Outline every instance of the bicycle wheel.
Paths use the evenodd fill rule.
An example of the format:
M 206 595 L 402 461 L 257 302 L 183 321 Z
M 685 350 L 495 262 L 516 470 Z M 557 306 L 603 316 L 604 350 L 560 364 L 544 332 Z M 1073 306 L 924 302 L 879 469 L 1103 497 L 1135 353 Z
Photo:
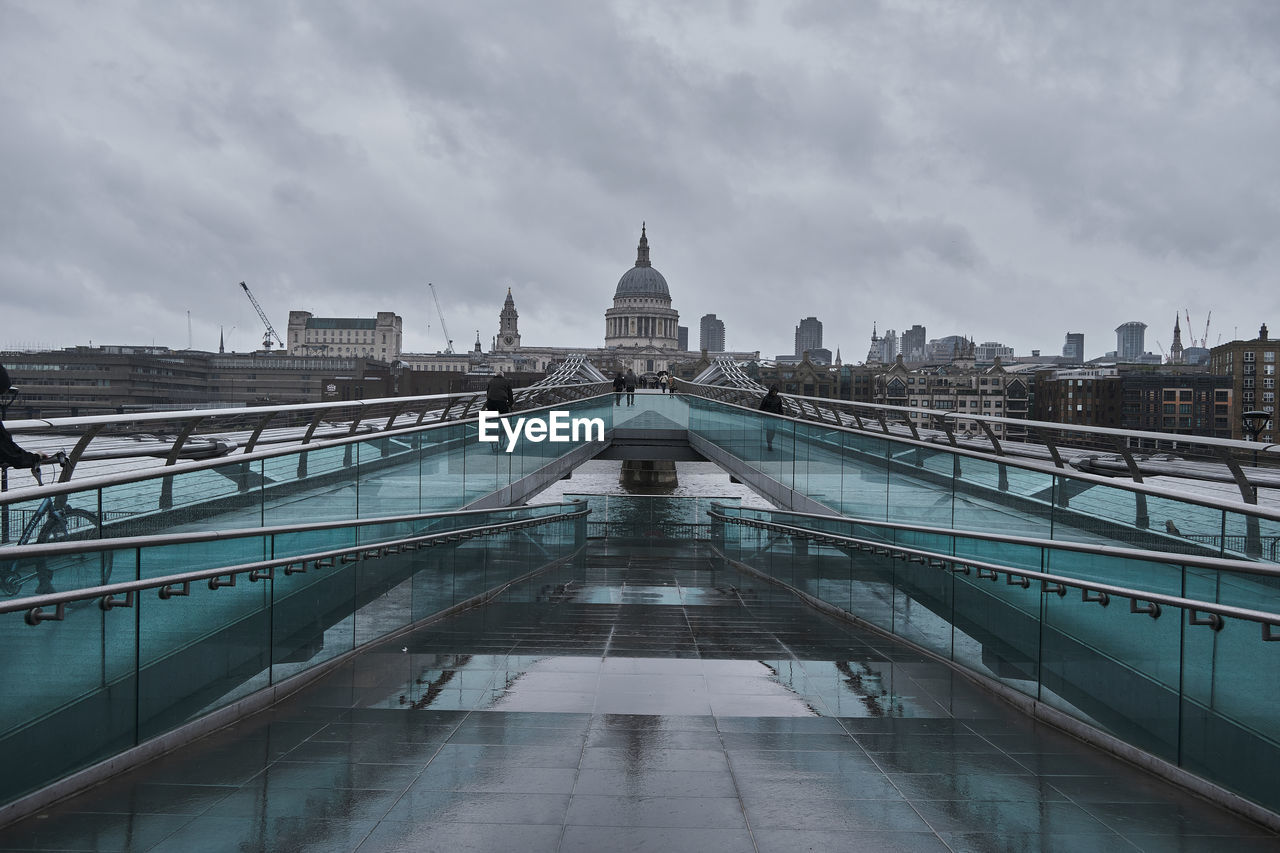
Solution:
M 43 566 L 37 570 L 41 580 L 39 592 L 44 593 L 52 591 L 62 592 L 99 586 L 109 582 L 113 555 L 109 551 L 62 555 L 46 559 Z M 39 544 L 67 541 L 78 541 L 97 538 L 99 525 L 97 515 L 87 510 L 72 508 L 51 511 L 51 517 L 40 530 L 36 540 Z

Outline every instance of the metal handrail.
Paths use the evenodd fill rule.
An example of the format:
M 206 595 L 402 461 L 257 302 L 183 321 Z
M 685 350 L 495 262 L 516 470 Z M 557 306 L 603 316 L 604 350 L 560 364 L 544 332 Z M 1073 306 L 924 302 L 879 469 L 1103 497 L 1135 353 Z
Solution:
M 1091 436 L 1096 435 L 1134 440 L 1190 445 L 1200 445 L 1242 451 L 1272 454 L 1280 454 L 1280 444 L 1262 444 L 1236 439 L 1100 427 L 960 412 L 956 411 L 807 396 L 788 393 L 781 395 L 788 400 L 806 402 L 815 406 L 840 407 L 850 409 L 864 409 L 884 414 L 921 415 L 933 420 L 949 422 L 962 420 L 1033 428 Z M 684 382 L 681 390 L 688 388 L 736 392 L 744 398 L 758 399 L 761 392 Z
M 173 477 L 177 471 L 167 463 L 165 466 L 80 478 L 73 483 L 68 482 L 69 467 L 57 483 L 42 487 L 32 486 L 11 490 L 0 495 L 0 507 L 7 503 L 30 499 L 33 493 L 48 496 L 85 490 L 101 486 L 122 484 L 160 477 Z M 317 451 L 341 445 L 370 441 L 370 434 L 349 430 L 343 435 L 335 438 L 307 441 L 301 444 L 283 447 L 275 446 L 265 449 L 248 449 L 234 456 L 187 460 L 179 470 L 185 473 L 228 465 L 228 461 L 248 462 L 294 454 L 304 451 Z M 456 418 L 378 430 L 375 436 L 381 440 L 421 433 L 471 421 L 479 416 L 479 408 L 467 410 L 465 406 Z M 604 395 L 592 394 L 558 400 L 541 408 Z M 584 391 L 590 390 L 583 386 L 559 386 Z
M 722 504 L 712 500 L 711 507 L 740 512 L 765 512 L 775 516 L 780 515 L 930 534 L 961 537 L 1000 543 L 1069 551 L 1107 557 L 1147 560 L 1213 570 L 1280 578 L 1280 566 L 1232 558 L 1212 557 L 1181 553 L 1095 544 L 1073 540 L 1062 540 L 897 522 L 882 521 L 852 516 L 829 515 L 776 509 L 766 509 Z
M 219 433 L 209 430 L 210 424 L 252 436 L 242 446 L 243 454 L 252 453 L 261 442 L 311 444 L 316 430 L 326 417 L 339 412 L 352 435 L 361 429 L 371 432 L 387 432 L 406 412 L 417 415 L 413 426 L 422 427 L 424 423 L 464 420 L 477 414 L 485 399 L 484 390 L 470 392 L 270 406 L 144 412 L 128 414 L 6 421 L 10 433 L 30 435 L 52 434 L 80 436 L 60 479 L 67 481 L 79 460 L 93 457 L 88 448 L 98 438 L 119 437 L 108 428 L 127 424 L 135 436 L 139 426 L 170 425 L 175 435 L 172 444 L 161 444 L 166 453 L 165 466 L 172 466 L 181 458 L 186 442 L 204 441 L 207 445 Z M 596 395 L 607 389 L 605 383 L 580 383 L 565 385 L 539 385 L 514 389 L 517 404 L 526 404 L 546 398 L 554 403 Z M 262 439 L 263 433 L 276 421 L 292 419 L 292 422 L 274 428 L 294 430 L 293 437 Z M 215 447 L 210 450 L 225 458 L 242 448 L 238 442 L 227 442 L 224 447 Z M 158 446 L 149 446 L 136 455 L 157 456 Z M 367 423 L 370 419 L 387 418 L 382 428 Z M 204 427 L 204 433 L 195 434 L 196 426 Z
M 1211 627 L 1215 632 L 1225 629 L 1224 616 L 1260 624 L 1263 642 L 1280 642 L 1280 633 L 1273 633 L 1273 629 L 1280 629 L 1280 614 L 1271 613 L 1124 587 L 1028 569 L 1024 569 L 916 548 L 760 520 L 736 518 L 708 509 L 709 516 L 722 522 L 760 529 L 766 529 L 825 544 L 842 544 L 878 554 L 925 564 L 954 573 L 969 574 L 974 571 L 979 578 L 998 581 L 1000 573 L 1005 575 L 1006 584 L 1029 588 L 1031 581 L 1040 581 L 1040 592 L 1065 596 L 1067 588 L 1080 589 L 1082 602 L 1108 606 L 1111 596 L 1130 600 L 1130 613 L 1141 613 L 1158 620 L 1163 605 L 1187 611 L 1190 625 Z M 1208 618 L 1201 618 L 1201 614 L 1209 614 Z
M 572 512 L 401 538 L 285 557 L 86 588 L 64 592 L 26 597 L 0 603 L 0 614 L 26 611 L 24 621 L 31 627 L 47 621 L 63 621 L 68 603 L 97 599 L 100 608 L 105 612 L 120 607 L 133 607 L 137 593 L 156 588 L 162 600 L 189 594 L 192 582 L 207 581 L 210 590 L 236 585 L 236 577 L 248 574 L 250 582 L 274 578 L 275 569 L 282 568 L 286 575 L 314 569 L 330 568 L 336 565 L 415 550 L 420 547 L 454 543 L 480 536 L 486 536 L 584 517 L 591 512 L 585 505 Z M 44 612 L 46 607 L 56 608 L 52 614 Z M 125 599 L 117 600 L 116 595 L 123 595 Z
M 1236 502 L 1205 495 L 1197 495 L 1137 480 L 1119 479 L 1074 469 L 1067 473 L 1070 477 L 1136 493 L 1165 497 L 1218 510 L 1280 521 L 1280 509 L 1268 509 L 1251 502 Z M 1004 455 L 956 444 L 946 447 L 947 451 L 971 458 L 1053 475 L 1062 475 L 1066 466 L 1030 457 Z M 846 423 L 822 423 L 829 429 L 858 434 L 867 434 L 937 451 L 937 444 L 916 436 L 857 427 Z M 800 423 L 811 423 L 815 421 L 800 417 L 762 413 L 756 408 L 708 394 L 697 393 L 693 395 L 758 416 L 764 415 Z M 920 411 L 938 414 L 935 410 L 913 409 L 874 404 L 833 401 L 822 398 L 802 398 L 830 403 L 834 402 L 900 412 Z M 743 392 L 739 389 L 714 386 L 693 386 L 695 391 L 726 392 L 757 399 L 759 394 Z M 1214 439 L 1219 442 L 1230 442 L 1234 449 L 1252 451 L 1258 447 L 1280 449 L 1280 445 L 1260 445 L 1236 440 Z M 1175 436 L 1165 433 L 1138 433 L 1134 436 L 1158 436 L 1162 441 L 1191 444 L 1187 436 Z M 1062 425 L 1043 422 L 1012 419 L 1014 423 L 1054 428 Z M 691 387 L 686 381 L 681 387 Z
M 586 501 L 570 499 L 561 501 L 501 508 L 466 509 L 402 515 L 252 527 L 117 537 L 108 537 L 35 544 L 3 546 L 0 556 L 9 561 L 38 556 L 61 556 L 81 553 L 124 550 L 246 538 L 257 538 L 288 533 L 304 533 L 343 528 L 359 528 L 380 525 L 429 521 L 437 519 L 490 515 L 497 513 L 558 507 L 580 506 Z

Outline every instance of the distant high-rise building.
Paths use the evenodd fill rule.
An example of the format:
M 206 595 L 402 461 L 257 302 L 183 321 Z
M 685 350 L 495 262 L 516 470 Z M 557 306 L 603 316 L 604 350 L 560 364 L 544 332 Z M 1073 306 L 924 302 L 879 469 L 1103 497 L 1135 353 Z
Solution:
M 678 326 L 678 349 L 681 351 L 688 351 L 689 337 L 689 327 L 685 326 Z
M 879 346 L 880 361 L 885 364 L 890 364 L 895 361 L 899 351 L 899 338 L 895 330 L 888 328 L 881 338 Z
M 1063 357 L 1073 362 L 1084 363 L 1084 333 L 1066 333 L 1064 345 L 1062 352 Z
M 926 330 L 924 326 L 916 324 L 902 334 L 900 341 L 901 345 L 900 349 L 905 361 L 911 361 L 916 362 L 925 360 L 927 356 L 927 347 Z
M 1145 345 L 1144 341 L 1146 324 L 1139 321 L 1131 321 L 1122 324 L 1115 329 L 1117 336 L 1116 358 L 1120 361 L 1128 361 L 1135 360 L 1141 357 L 1145 351 Z
M 815 317 L 809 317 L 801 320 L 795 331 L 795 356 L 802 356 L 805 351 L 822 349 L 822 323 Z
M 700 349 L 712 353 L 725 352 L 725 327 L 723 321 L 718 319 L 714 313 L 703 316 L 700 321 Z

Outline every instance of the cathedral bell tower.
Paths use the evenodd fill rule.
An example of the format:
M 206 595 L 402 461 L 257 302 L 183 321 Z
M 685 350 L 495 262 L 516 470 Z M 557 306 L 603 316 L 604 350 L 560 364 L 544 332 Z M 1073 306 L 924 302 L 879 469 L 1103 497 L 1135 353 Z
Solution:
M 508 287 L 508 293 L 499 316 L 499 329 L 494 348 L 494 352 L 508 352 L 518 350 L 520 346 L 520 335 L 518 331 L 518 314 L 514 305 L 511 289 Z

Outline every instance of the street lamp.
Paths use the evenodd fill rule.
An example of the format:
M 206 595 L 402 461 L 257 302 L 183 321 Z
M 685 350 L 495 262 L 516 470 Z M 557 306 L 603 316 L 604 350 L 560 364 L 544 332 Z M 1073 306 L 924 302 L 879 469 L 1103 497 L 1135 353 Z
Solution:
M 1241 420 L 1243 429 L 1248 435 L 1250 441 L 1257 442 L 1258 436 L 1262 431 L 1271 418 L 1271 413 L 1258 410 L 1250 410 L 1242 413 Z M 1246 556 L 1252 558 L 1261 557 L 1261 545 L 1260 526 L 1257 517 L 1249 514 L 1246 518 Z M 1252 492 L 1252 499 L 1249 503 L 1257 504 L 1257 487 L 1253 487 Z M 1253 454 L 1253 467 L 1257 469 L 1257 452 L 1256 447 Z
M 1258 440 L 1258 436 L 1263 430 L 1271 417 L 1271 413 L 1266 411 L 1252 410 L 1241 413 L 1243 431 L 1248 435 L 1248 440 L 1256 442 Z

